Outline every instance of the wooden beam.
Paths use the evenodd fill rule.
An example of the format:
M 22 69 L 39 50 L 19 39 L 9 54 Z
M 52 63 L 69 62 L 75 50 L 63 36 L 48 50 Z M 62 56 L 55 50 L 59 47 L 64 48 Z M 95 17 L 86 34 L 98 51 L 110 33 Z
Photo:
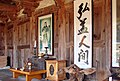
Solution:
M 0 18 L 6 18 L 8 16 L 4 15 L 0 15 Z
M 29 7 L 30 8 L 34 7 L 35 8 L 39 6 L 39 3 L 33 2 L 24 1 L 23 4 L 24 7 Z
M 18 11 L 21 11 L 19 10 L 24 9 L 24 12 L 22 13 L 29 15 L 27 16 L 31 16 L 32 12 L 39 6 L 39 3 L 28 0 L 23 0 L 25 1 L 16 1 L 16 3 Z
M 18 6 L 27 7 L 31 7 L 29 8 L 34 7 L 38 7 L 39 5 L 39 3 L 33 0 L 24 0 L 22 1 L 14 0 L 17 5 Z
M 16 47 L 19 49 L 25 49 L 30 48 L 30 45 L 20 45 Z
M 6 23 L 6 22 L 8 18 L 4 18 L 6 17 L 2 18 L 4 17 L 0 17 L 0 23 Z
M 0 11 L 5 11 L 12 12 L 16 12 L 17 11 L 17 7 L 15 5 L 11 5 L 0 3 Z
M 25 2 L 38 2 L 43 0 L 22 0 Z M 12 0 L 16 2 L 22 2 L 19 0 Z
M 4 22 L 7 22 L 9 19 L 13 21 L 14 20 L 18 17 L 16 15 L 15 17 L 15 12 L 10 12 L 4 11 L 0 13 L 0 20 Z
M 25 0 L 23 1 L 34 2 L 38 2 L 43 0 Z

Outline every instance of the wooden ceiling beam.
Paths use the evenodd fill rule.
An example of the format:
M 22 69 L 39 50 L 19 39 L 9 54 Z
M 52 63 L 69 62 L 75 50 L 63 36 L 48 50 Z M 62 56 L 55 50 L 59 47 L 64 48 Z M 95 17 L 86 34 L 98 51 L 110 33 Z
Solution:
M 33 8 L 34 7 L 35 8 L 39 6 L 39 3 L 33 2 L 25 2 L 24 0 L 23 5 L 25 7 Z
M 31 13 L 31 11 L 32 11 L 39 6 L 39 3 L 35 2 L 32 2 L 24 0 L 25 1 L 17 1 L 15 2 L 17 7 L 17 10 L 20 11 L 22 9 L 27 10 L 25 9 L 29 9 Z
M 15 5 L 11 5 L 0 3 L 0 11 L 5 11 L 12 12 L 16 12 L 17 11 L 17 7 Z
M 38 2 L 43 0 L 13 0 L 11 1 L 20 2 Z
M 35 0 L 20 0 L 22 1 L 16 0 L 12 0 L 18 5 L 23 6 L 27 7 L 25 6 L 31 7 L 35 7 L 39 6 L 39 3 Z
M 7 16 L 6 15 L 2 16 L 4 15 L 0 15 L 0 18 L 6 18 Z
M 17 18 L 17 12 L 18 12 L 22 9 L 24 9 L 24 13 L 28 15 L 29 16 L 31 16 L 32 13 L 35 9 L 36 8 L 39 6 L 39 1 L 43 1 L 41 0 L 10 0 L 15 4 L 8 4 L 0 2 L 0 20 L 4 22 L 4 23 L 8 21 L 9 19 L 13 21 Z
M 23 1 L 32 2 L 38 2 L 43 0 L 25 0 Z

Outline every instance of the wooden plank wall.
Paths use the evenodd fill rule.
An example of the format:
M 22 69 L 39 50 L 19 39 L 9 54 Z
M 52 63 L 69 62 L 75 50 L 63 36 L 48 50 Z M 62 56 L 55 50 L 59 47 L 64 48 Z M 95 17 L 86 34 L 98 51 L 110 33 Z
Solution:
M 109 71 L 108 70 L 110 69 L 111 65 L 111 32 L 112 34 L 111 29 L 111 0 L 95 0 L 94 3 L 94 45 L 93 43 L 94 47 L 93 51 L 94 53 L 93 52 L 94 57 L 93 60 L 93 64 L 96 68 L 97 69 L 96 76 L 96 80 L 98 81 L 102 81 L 106 79 L 109 75 Z
M 32 52 L 31 47 L 30 45 L 34 45 L 29 43 L 32 42 L 29 40 L 32 40 L 31 37 L 32 39 L 31 34 L 35 29 L 34 27 L 34 30 L 31 31 L 31 27 L 32 27 L 30 23 L 31 22 L 30 19 L 26 18 L 28 19 L 26 19 L 18 22 L 17 20 L 18 24 L 17 22 L 17 28 L 15 29 L 16 33 L 15 31 L 16 38 L 14 39 L 17 41 L 14 47 L 16 47 L 16 51 L 15 49 L 17 59 L 13 59 L 17 61 L 18 67 L 23 67 L 25 62 L 25 60 L 26 62 L 28 58 L 31 58 L 33 53 L 32 54 L 31 50 Z
M 0 56 L 6 55 L 5 54 L 5 31 L 4 31 L 5 29 L 5 25 L 0 25 Z
M 33 49 L 34 41 L 37 40 L 37 18 L 40 16 L 51 13 L 54 13 L 54 56 L 58 59 L 62 59 L 60 60 L 66 59 L 67 61 L 67 66 L 74 63 L 74 19 L 74 14 L 73 1 L 69 3 L 63 5 L 63 2 L 57 3 L 55 3 L 59 6 L 54 5 L 44 8 L 41 9 L 35 12 L 32 12 L 32 16 L 27 18 L 25 16 L 23 19 L 19 19 L 15 21 L 12 24 L 4 25 L 1 27 L 0 28 L 0 55 L 7 55 L 11 56 L 11 66 L 16 67 L 22 67 L 26 59 L 31 57 L 33 54 Z M 107 78 L 108 73 L 106 69 L 107 67 L 109 70 L 111 63 L 111 0 L 94 0 L 93 8 L 94 8 L 94 30 L 93 53 L 93 66 L 97 68 L 96 76 L 94 76 L 94 77 L 96 81 L 102 81 Z
M 11 58 L 10 61 L 11 66 L 13 66 L 14 61 L 13 60 L 14 55 L 13 54 L 13 24 L 7 24 L 5 29 L 7 30 L 5 30 L 6 34 L 6 43 L 5 47 L 8 48 L 4 51 L 6 51 L 6 54 L 5 55 L 9 56 Z

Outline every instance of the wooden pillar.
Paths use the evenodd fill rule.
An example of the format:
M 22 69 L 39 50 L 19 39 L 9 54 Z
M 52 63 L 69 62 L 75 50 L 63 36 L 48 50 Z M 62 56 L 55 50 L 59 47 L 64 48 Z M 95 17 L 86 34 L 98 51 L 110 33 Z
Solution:
M 13 53 L 14 57 L 13 58 L 13 67 L 16 68 L 18 67 L 18 51 L 17 47 L 18 43 L 18 30 L 17 21 L 14 21 L 13 30 Z
M 4 31 L 4 41 L 5 51 L 4 49 L 5 53 L 4 55 L 7 56 L 7 24 L 5 24 Z
M 59 49 L 58 53 L 58 57 L 60 58 L 57 58 L 61 60 L 66 59 L 66 37 L 65 32 L 66 22 L 64 21 L 66 21 L 65 17 L 66 19 L 65 6 L 63 0 L 58 0 L 60 1 L 56 0 L 56 5 L 57 3 L 58 7 L 60 7 L 58 11 L 58 20 L 59 24 L 58 22 L 59 26 L 57 27 L 59 27 L 58 31 L 59 30 L 58 34 L 59 34 L 58 40 L 59 38 L 58 43 L 58 51 Z
M 37 25 L 35 25 L 35 17 L 33 12 L 32 15 L 30 18 L 30 54 L 31 52 L 30 56 L 34 55 L 34 46 L 36 40 L 37 42 L 36 36 L 37 31 L 36 33 L 37 29 L 36 30 Z M 37 52 L 36 51 L 36 53 L 37 53 Z

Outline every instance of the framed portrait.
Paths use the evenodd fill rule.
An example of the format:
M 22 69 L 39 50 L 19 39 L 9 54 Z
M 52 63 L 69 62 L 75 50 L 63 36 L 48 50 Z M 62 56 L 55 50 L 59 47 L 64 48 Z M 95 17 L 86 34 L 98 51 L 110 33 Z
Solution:
M 93 43 L 92 38 L 92 22 L 93 24 L 92 19 L 92 2 L 94 1 L 90 0 L 75 0 L 74 3 L 74 64 L 75 64 L 81 68 L 91 68 L 92 66 L 92 46 L 93 44 L 92 41 Z
M 120 0 L 112 0 L 112 67 L 120 67 L 120 8 L 119 10 L 120 6 Z
M 53 53 L 53 38 L 52 40 L 53 36 L 52 33 L 53 35 L 53 28 L 54 30 L 53 25 L 53 14 L 49 14 L 47 15 L 46 15 L 38 17 L 38 53 L 44 53 L 45 55 L 46 51 L 47 48 L 47 51 L 48 55 L 52 55 Z

